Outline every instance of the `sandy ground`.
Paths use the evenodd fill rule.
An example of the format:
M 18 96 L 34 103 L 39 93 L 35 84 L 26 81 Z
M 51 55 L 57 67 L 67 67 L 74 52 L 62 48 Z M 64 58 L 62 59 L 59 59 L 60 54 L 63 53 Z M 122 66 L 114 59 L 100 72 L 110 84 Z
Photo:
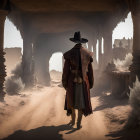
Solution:
M 104 117 L 104 113 L 101 111 L 96 111 L 91 115 L 87 117 L 83 117 L 82 125 L 82 129 L 78 130 L 75 129 L 75 125 L 73 129 L 67 125 L 66 124 L 70 121 L 70 117 L 66 117 L 66 113 L 64 110 L 64 105 L 65 91 L 63 88 L 56 86 L 52 86 L 54 87 L 39 87 L 31 91 L 27 91 L 23 93 L 19 96 L 5 96 L 6 104 L 0 103 L 0 139 L 7 139 L 11 140 L 16 139 L 16 140 L 21 139 L 27 139 L 25 140 L 32 139 L 37 139 L 41 140 L 46 139 L 51 140 L 55 139 L 62 140 L 98 140 L 102 140 L 109 139 L 104 136 L 109 133 L 105 125 Z M 99 98 L 100 97 L 95 97 L 91 98 L 92 102 L 93 110 L 99 106 L 100 105 Z
M 93 110 L 93 114 L 87 117 L 83 117 L 82 123 L 83 129 L 77 130 L 75 125 L 74 128 L 67 125 L 71 118 L 66 115 L 66 111 L 64 111 L 65 90 L 61 86 L 61 81 L 62 73 L 53 71 L 51 73 L 51 87 L 45 87 L 38 85 L 33 89 L 29 91 L 25 91 L 17 95 L 12 96 L 6 95 L 5 99 L 5 103 L 0 103 L 0 139 L 9 140 L 112 140 L 139 140 L 140 136 L 139 132 L 140 130 L 139 128 L 132 129 L 128 130 L 123 129 L 127 121 L 129 115 L 131 111 L 131 108 L 128 102 L 128 99 L 117 99 L 110 95 L 110 92 L 106 91 L 102 92 L 94 89 L 91 90 L 91 98 Z

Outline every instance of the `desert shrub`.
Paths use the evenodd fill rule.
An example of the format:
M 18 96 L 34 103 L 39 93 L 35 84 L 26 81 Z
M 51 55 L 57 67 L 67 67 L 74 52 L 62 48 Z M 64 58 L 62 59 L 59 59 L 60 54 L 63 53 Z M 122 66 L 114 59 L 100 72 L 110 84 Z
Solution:
M 22 63 L 20 61 L 11 72 L 11 74 L 15 77 L 19 78 L 22 77 Z
M 136 77 L 136 80 L 134 84 L 133 83 L 133 88 L 130 88 L 129 102 L 132 108 L 132 110 L 129 116 L 128 120 L 127 127 L 135 127 L 140 125 L 140 80 L 139 82 L 138 77 Z
M 10 95 L 14 95 L 19 93 L 23 90 L 25 86 L 22 81 L 21 78 L 9 77 L 8 77 L 5 82 L 5 88 L 6 92 Z
M 5 89 L 8 95 L 9 94 L 10 95 L 14 95 L 19 93 L 24 89 L 25 85 L 22 81 L 21 77 L 22 75 L 22 67 L 21 63 L 22 62 L 18 63 L 12 71 L 12 73 L 11 71 L 12 76 L 7 78 L 5 82 Z
M 130 88 L 130 94 L 129 99 L 130 105 L 131 105 L 134 110 L 135 108 L 137 112 L 137 110 L 140 111 L 140 80 L 139 82 L 138 78 L 137 76 L 136 81 L 133 85 L 133 88 Z

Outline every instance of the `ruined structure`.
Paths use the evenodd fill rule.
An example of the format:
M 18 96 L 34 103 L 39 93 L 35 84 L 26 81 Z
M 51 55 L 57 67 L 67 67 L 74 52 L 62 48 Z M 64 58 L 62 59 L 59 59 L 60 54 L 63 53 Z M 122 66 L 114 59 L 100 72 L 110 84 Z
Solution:
M 131 50 L 133 46 L 133 39 L 132 38 L 128 39 L 130 38 L 126 39 L 125 40 L 125 36 L 123 39 L 115 39 L 114 43 L 115 47 L 113 48 L 117 47 L 115 48 L 120 47 L 120 41 L 122 43 L 122 47 L 125 48 L 127 48 L 129 50 L 130 49 Z
M 140 33 L 140 26 L 139 22 L 140 16 L 140 0 L 87 0 L 66 0 L 68 1 L 62 0 L 12 0 L 1 0 L 0 3 L 0 71 L 0 75 L 1 79 L 0 84 L 0 92 L 2 96 L 3 90 L 3 84 L 5 76 L 6 76 L 4 67 L 3 50 L 3 37 L 4 23 L 6 16 L 11 20 L 20 32 L 23 39 L 23 52 L 22 63 L 24 78 L 23 76 L 23 81 L 27 86 L 31 84 L 32 74 L 32 62 L 34 61 L 35 65 L 35 69 L 40 71 L 36 73 L 41 73 L 43 78 L 48 78 L 47 80 L 39 79 L 47 84 L 49 86 L 49 67 L 48 69 L 49 60 L 52 54 L 53 53 L 58 51 L 62 53 L 71 48 L 72 44 L 68 41 L 69 36 L 70 38 L 76 30 L 80 30 L 83 36 L 88 38 L 89 42 L 89 51 L 92 45 L 95 51 L 96 46 L 96 42 L 98 39 L 101 47 L 101 38 L 105 39 L 104 40 L 104 54 L 99 53 L 99 62 L 102 62 L 100 66 L 101 68 L 105 68 L 108 63 L 112 60 L 112 32 L 116 25 L 126 17 L 129 11 L 133 14 L 132 15 L 134 26 L 133 58 L 134 57 L 132 66 L 130 68 L 132 75 L 139 75 L 140 67 L 140 41 L 139 37 Z
M 115 39 L 114 43 L 113 47 L 114 45 L 113 52 L 113 58 L 116 59 L 124 60 L 126 55 L 126 54 L 131 53 L 132 53 L 133 43 L 133 39 L 128 39 L 122 38 L 124 39 Z

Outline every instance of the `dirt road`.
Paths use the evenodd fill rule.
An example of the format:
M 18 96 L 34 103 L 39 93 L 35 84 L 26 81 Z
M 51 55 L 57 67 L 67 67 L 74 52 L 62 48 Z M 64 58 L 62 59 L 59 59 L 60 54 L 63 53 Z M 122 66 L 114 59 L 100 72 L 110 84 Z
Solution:
M 11 98 L 13 97 L 6 97 L 7 109 L 9 106 L 9 110 L 14 110 L 8 114 L 8 115 L 1 118 L 2 120 L 0 124 L 0 139 L 4 138 L 9 140 L 13 140 L 13 139 L 17 140 L 30 139 L 37 139 L 42 140 L 46 139 L 51 140 L 86 140 L 103 140 L 107 139 L 105 136 L 108 132 L 104 122 L 104 116 L 103 112 L 99 111 L 94 112 L 93 114 L 87 117 L 83 117 L 82 125 L 82 129 L 76 131 L 76 129 L 73 129 L 66 125 L 69 121 L 70 119 L 71 118 L 66 116 L 66 112 L 64 110 L 64 105 L 65 91 L 63 88 L 57 87 L 44 87 L 40 89 L 35 91 L 30 92 L 26 92 L 26 95 L 28 95 L 24 100 L 23 105 L 19 104 L 20 99 L 15 97 L 13 102 Z M 93 97 L 92 100 L 91 98 L 92 102 L 93 109 L 99 105 L 98 97 Z M 2 109 L 2 104 L 1 107 Z

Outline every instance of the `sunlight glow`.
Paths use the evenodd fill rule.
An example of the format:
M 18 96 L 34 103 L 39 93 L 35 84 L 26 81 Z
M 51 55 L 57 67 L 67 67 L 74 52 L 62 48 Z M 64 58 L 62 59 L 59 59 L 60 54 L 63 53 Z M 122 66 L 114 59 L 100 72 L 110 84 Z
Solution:
M 93 46 L 91 46 L 91 50 L 93 53 L 94 49 L 93 51 Z
M 96 47 L 96 59 L 98 63 L 99 57 L 99 40 L 97 40 Z
M 86 43 L 86 47 L 88 50 L 88 43 Z
M 117 39 L 122 39 L 124 36 L 126 39 L 134 37 L 133 36 L 133 24 L 131 14 L 130 12 L 125 20 L 125 22 L 120 22 L 116 27 L 113 32 L 113 36 L 112 34 L 113 38 L 113 43 L 114 45 L 114 40 Z
M 58 53 L 54 53 L 51 57 L 49 63 L 49 71 L 54 70 L 58 71 L 62 71 L 62 60 L 63 54 L 60 52 L 56 52 Z
M 102 41 L 101 45 L 102 43 L 101 47 L 101 51 L 102 55 L 104 52 L 104 39 L 102 37 Z
M 20 33 L 17 29 L 13 24 L 8 18 L 6 18 L 4 32 L 4 48 L 16 47 L 20 47 L 23 48 L 23 40 Z

